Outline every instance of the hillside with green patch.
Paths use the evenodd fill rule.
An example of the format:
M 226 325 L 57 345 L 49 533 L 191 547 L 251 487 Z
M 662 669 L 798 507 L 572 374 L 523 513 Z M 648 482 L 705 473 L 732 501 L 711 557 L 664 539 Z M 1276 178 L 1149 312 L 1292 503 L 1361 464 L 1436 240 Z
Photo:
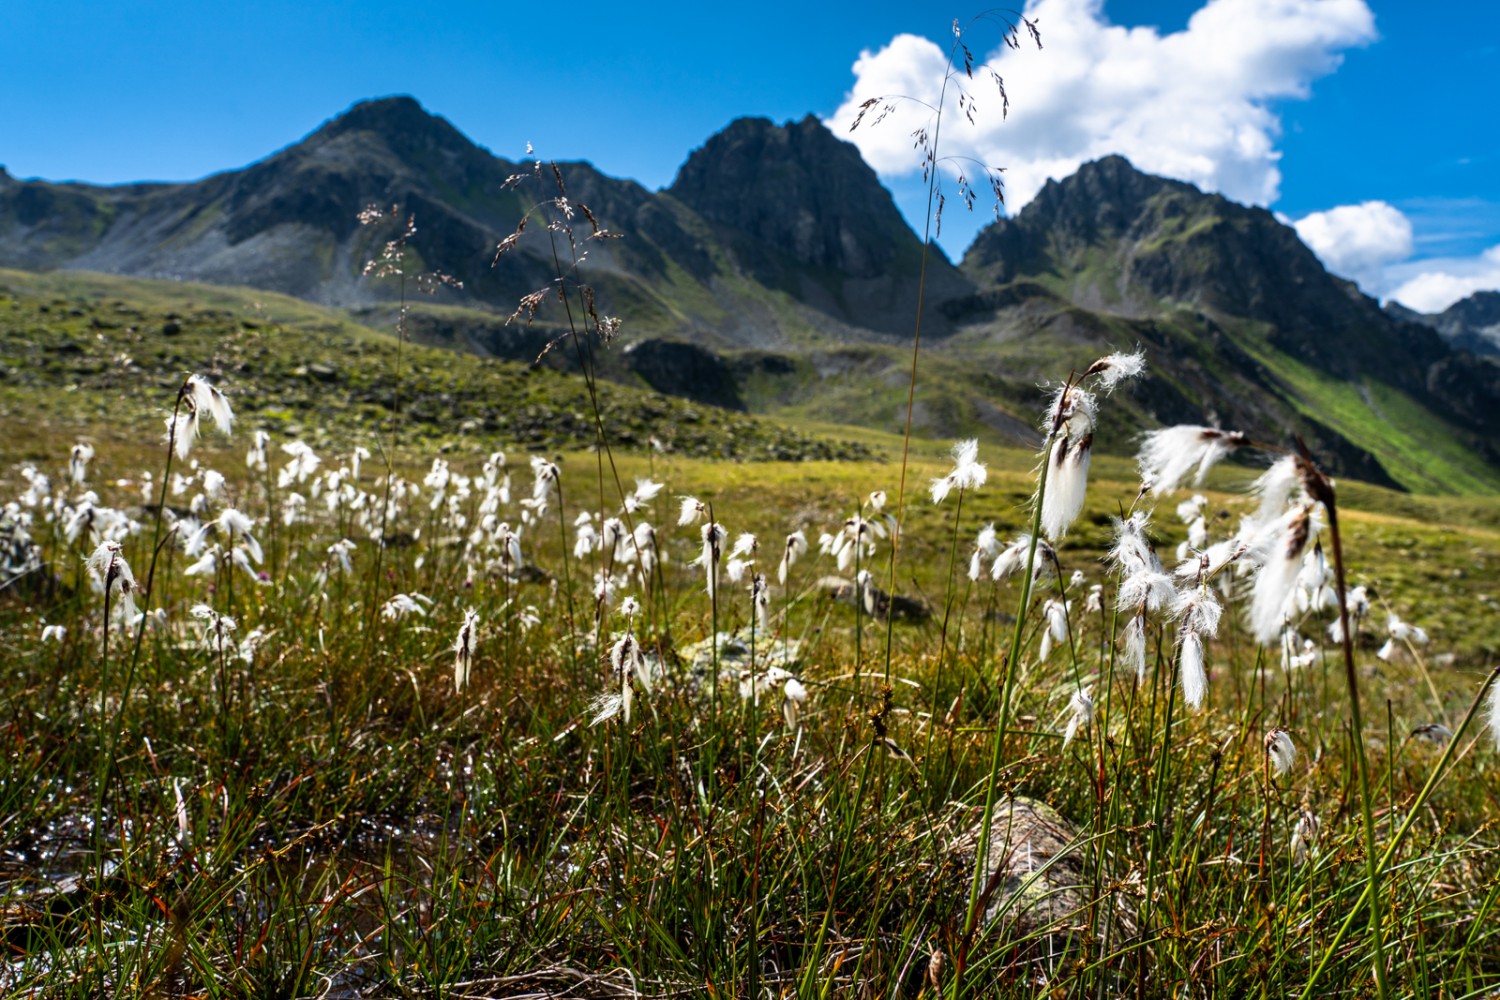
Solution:
M 399 348 L 395 335 L 355 323 L 344 314 L 267 292 L 58 272 L 46 275 L 0 270 L 0 413 L 7 421 L 67 435 L 69 428 L 110 428 L 120 435 L 160 434 L 160 416 L 187 371 L 233 382 L 241 425 L 313 440 L 343 440 L 395 424 L 402 442 L 481 439 L 504 446 L 542 451 L 591 447 L 597 431 L 587 383 L 580 377 L 499 360 L 469 359 L 457 365 L 451 352 L 409 343 Z M 804 434 L 779 423 L 612 383 L 597 386 L 604 436 L 614 447 L 739 460 L 855 459 L 869 456 L 863 445 Z

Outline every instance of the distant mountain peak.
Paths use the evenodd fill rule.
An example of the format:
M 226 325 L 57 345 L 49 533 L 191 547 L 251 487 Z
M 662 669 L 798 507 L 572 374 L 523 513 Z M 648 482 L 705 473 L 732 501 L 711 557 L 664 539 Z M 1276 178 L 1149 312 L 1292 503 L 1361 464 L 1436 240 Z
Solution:
M 763 117 L 738 118 L 691 153 L 668 192 L 710 221 L 737 229 L 802 265 L 830 269 L 859 279 L 885 276 L 893 265 L 920 252 L 920 242 L 905 223 L 890 194 L 853 145 L 837 138 L 814 115 L 778 125 Z
M 436 150 L 465 153 L 481 149 L 446 119 L 427 110 L 413 97 L 405 94 L 357 102 L 344 112 L 326 122 L 307 138 L 306 142 L 316 143 L 356 133 L 370 133 L 377 137 L 394 153 L 405 158 Z
M 1476 354 L 1500 358 L 1500 291 L 1480 290 L 1451 305 L 1441 313 L 1423 314 L 1394 301 L 1385 305 L 1386 312 L 1398 319 L 1419 323 L 1435 330 L 1452 346 Z

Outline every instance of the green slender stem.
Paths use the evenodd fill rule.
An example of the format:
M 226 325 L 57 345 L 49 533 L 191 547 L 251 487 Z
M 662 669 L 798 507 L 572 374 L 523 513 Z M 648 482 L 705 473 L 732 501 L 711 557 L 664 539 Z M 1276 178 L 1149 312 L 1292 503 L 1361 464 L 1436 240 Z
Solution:
M 1423 787 L 1407 811 L 1407 816 L 1379 859 L 1379 867 L 1383 869 L 1391 864 L 1399 847 L 1415 822 L 1423 807 L 1441 779 L 1461 740 L 1479 709 L 1487 693 L 1500 675 L 1500 667 L 1492 669 L 1453 736 L 1449 741 Z M 1350 932 L 1356 917 L 1362 907 L 1375 898 L 1374 883 L 1366 882 L 1361 894 L 1327 947 L 1300 995 L 1300 1000 L 1309 1000 L 1318 981 L 1339 947 Z
M 1336 506 L 1330 489 L 1324 504 L 1328 517 L 1334 557 L 1346 682 L 1349 690 L 1354 745 L 1356 751 L 1361 791 L 1361 808 L 1366 836 L 1366 858 L 1370 892 L 1369 903 L 1371 941 L 1375 954 L 1375 971 L 1379 996 L 1384 1000 L 1389 997 L 1381 922 L 1382 896 L 1380 886 L 1380 874 L 1385 862 L 1376 862 L 1376 837 L 1373 816 L 1373 801 L 1366 750 L 1364 745 L 1361 709 L 1348 616 L 1346 578 Z
M 1043 448 L 1037 490 L 1033 503 L 1028 553 L 1016 619 L 1006 663 L 1000 716 L 998 720 L 986 788 L 979 843 L 966 911 L 962 939 L 966 947 L 976 929 L 978 900 L 986 876 L 996 794 L 1006 732 L 1008 728 L 1015 675 L 1022 650 L 1026 615 L 1031 596 L 1042 509 L 1047 482 L 1048 461 L 1057 433 L 1055 429 L 1047 438 Z M 956 997 L 961 974 L 961 962 L 955 969 L 953 988 Z

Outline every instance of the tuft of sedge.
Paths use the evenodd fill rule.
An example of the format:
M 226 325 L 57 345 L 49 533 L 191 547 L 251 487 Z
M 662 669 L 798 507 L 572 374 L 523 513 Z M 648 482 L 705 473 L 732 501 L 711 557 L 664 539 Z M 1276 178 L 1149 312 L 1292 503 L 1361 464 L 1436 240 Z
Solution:
M 787 728 L 796 731 L 799 727 L 800 707 L 807 701 L 808 693 L 804 685 L 795 677 L 788 677 L 783 686 L 783 700 L 782 705 L 783 715 Z
M 1070 719 L 1065 732 L 1063 748 L 1065 752 L 1068 746 L 1081 728 L 1086 728 L 1091 724 L 1095 711 L 1095 703 L 1090 693 L 1092 685 L 1087 685 L 1073 692 L 1069 703 Z
M 934 504 L 941 504 L 953 489 L 961 491 L 976 489 L 987 481 L 987 467 L 977 460 L 978 448 L 978 439 L 968 439 L 955 444 L 951 451 L 955 467 L 945 476 L 932 479 L 930 483 L 930 496 Z M 884 505 L 884 496 L 882 492 L 880 506 Z M 878 506 L 872 509 L 879 510 Z
M 1500 683 L 1494 683 L 1491 687 L 1488 703 L 1488 724 L 1492 735 L 1495 740 L 1497 749 L 1500 749 Z
M 461 626 L 453 646 L 455 655 L 454 676 L 456 691 L 462 692 L 468 684 L 477 638 L 479 619 L 477 611 L 470 607 L 465 613 Z
M 1309 809 L 1303 808 L 1295 825 L 1291 843 L 1291 850 L 1294 863 L 1303 864 L 1318 845 L 1321 831 L 1318 817 Z
M 130 623 L 136 619 L 138 612 L 135 602 L 135 594 L 139 589 L 130 567 L 122 554 L 120 543 L 106 540 L 99 545 L 86 561 L 86 566 L 100 581 L 107 600 L 112 603 L 111 614 L 118 622 Z
M 1297 577 L 1301 571 L 1304 553 L 1318 526 L 1312 516 L 1313 504 L 1300 504 L 1286 513 L 1266 532 L 1264 546 L 1266 555 L 1254 583 L 1250 612 L 1251 631 L 1260 644 L 1268 646 L 1276 643 L 1285 624 L 1289 609 L 1295 606 Z
M 1159 495 L 1173 491 L 1191 474 L 1195 484 L 1201 484 L 1211 468 L 1230 453 L 1251 444 L 1249 438 L 1242 433 L 1194 425 L 1180 425 L 1149 432 L 1145 437 L 1137 457 L 1143 484 L 1149 483 L 1149 492 Z
M 1063 537 L 1082 509 L 1085 500 L 1093 437 L 1092 433 L 1085 433 L 1076 440 L 1062 435 L 1053 447 L 1049 463 L 1047 489 L 1043 499 L 1041 521 L 1044 532 L 1054 542 Z
M 786 536 L 782 558 L 778 567 L 778 581 L 780 585 L 785 585 L 790 568 L 808 549 L 808 541 L 805 533 L 800 529 Z
M 1291 771 L 1296 755 L 1296 748 L 1288 731 L 1278 727 L 1267 732 L 1264 742 L 1265 752 L 1276 776 L 1284 776 Z
M 1207 679 L 1204 661 L 1203 636 L 1215 637 L 1223 609 L 1217 599 L 1204 583 L 1180 593 L 1172 609 L 1173 617 L 1179 621 L 1178 639 L 1179 671 L 1185 701 L 1193 708 L 1201 707 L 1206 691 Z

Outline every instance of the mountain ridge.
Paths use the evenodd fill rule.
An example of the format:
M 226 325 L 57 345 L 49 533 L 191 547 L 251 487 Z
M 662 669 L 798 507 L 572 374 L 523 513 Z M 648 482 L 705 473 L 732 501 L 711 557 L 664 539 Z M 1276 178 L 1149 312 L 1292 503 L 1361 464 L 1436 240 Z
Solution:
M 498 158 L 408 96 L 359 103 L 263 160 L 195 182 L 102 187 L 0 178 L 0 267 L 83 269 L 261 287 L 356 311 L 382 310 L 399 292 L 360 275 L 407 215 L 417 220 L 409 245 L 422 267 L 440 267 L 465 282 L 455 310 L 416 312 L 427 342 L 522 360 L 533 360 L 552 318 L 535 335 L 501 322 L 521 297 L 556 282 L 551 240 L 563 195 L 624 240 L 592 240 L 583 219 L 574 219 L 601 311 L 623 316 L 627 350 L 596 354 L 606 376 L 729 406 L 894 429 L 904 426 L 910 334 L 923 296 L 924 388 L 912 417 L 917 431 L 937 437 L 982 432 L 1032 444 L 1036 382 L 1062 375 L 1087 352 L 1140 345 L 1151 350 L 1152 375 L 1121 403 L 1121 425 L 1102 431 L 1100 446 L 1125 451 L 1135 432 L 1162 422 L 1226 422 L 1278 436 L 1303 435 L 1342 474 L 1419 489 L 1500 489 L 1500 453 L 1488 440 L 1500 421 L 1500 367 L 1455 350 L 1429 325 L 1391 314 L 1325 269 L 1294 233 L 1265 211 L 1138 171 L 1122 157 L 1106 157 L 1046 186 L 1027 207 L 984 228 L 956 266 L 939 251 L 928 255 L 925 294 L 919 286 L 922 245 L 859 152 L 810 116 L 778 125 L 764 118 L 739 118 L 688 155 L 672 184 L 656 193 L 580 162 L 557 164 L 558 173 Z M 356 216 L 369 205 L 401 205 L 399 220 L 364 228 Z M 540 214 L 497 267 L 494 250 L 527 213 Z M 519 173 L 533 189 L 505 183 Z M 576 363 L 554 351 L 553 366 Z

